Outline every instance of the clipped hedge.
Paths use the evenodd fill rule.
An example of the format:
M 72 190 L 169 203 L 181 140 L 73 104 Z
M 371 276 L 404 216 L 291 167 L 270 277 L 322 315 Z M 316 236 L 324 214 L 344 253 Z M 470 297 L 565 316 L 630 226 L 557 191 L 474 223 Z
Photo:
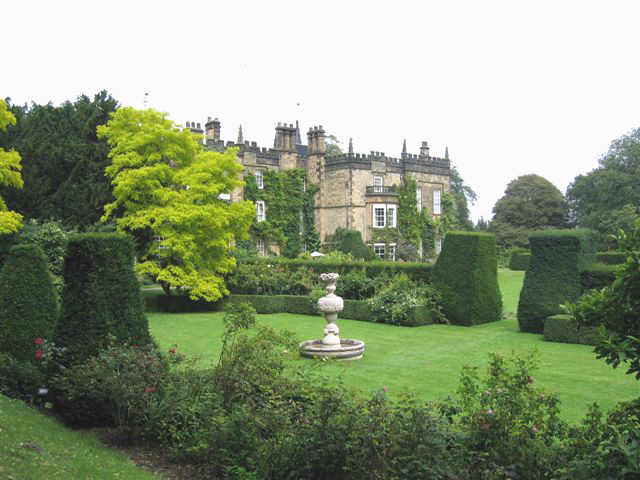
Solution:
M 39 338 L 51 341 L 55 329 L 58 316 L 58 303 L 54 285 L 43 251 L 36 245 L 21 244 L 11 248 L 0 273 L 0 351 L 8 353 L 19 361 L 36 363 L 35 355 L 38 348 L 34 341 Z
M 363 270 L 367 276 L 372 279 L 383 273 L 387 273 L 390 276 L 400 273 L 406 273 L 410 279 L 423 283 L 431 283 L 433 264 L 427 263 L 381 261 L 362 262 L 364 261 L 344 262 L 332 262 L 320 259 L 309 260 L 295 259 L 288 259 L 281 257 L 266 257 L 254 259 L 247 263 L 271 265 L 280 265 L 284 266 L 292 271 L 296 271 L 300 267 L 308 267 L 317 275 L 322 273 L 335 272 L 343 275 L 354 270 Z
M 145 292 L 147 311 L 157 311 L 175 313 L 224 311 L 228 303 L 250 303 L 259 314 L 282 313 L 291 313 L 305 315 L 321 315 L 315 308 L 315 303 L 311 297 L 305 296 L 276 295 L 272 296 L 262 295 L 232 295 L 214 303 L 192 300 L 187 296 L 167 296 L 159 292 Z M 344 299 L 344 310 L 339 314 L 339 318 L 371 322 L 375 322 L 374 316 L 369 305 L 368 301 Z M 403 325 L 408 326 L 426 325 L 433 323 L 431 313 L 427 306 L 418 306 L 413 308 L 408 321 Z
M 500 320 L 502 313 L 502 300 L 497 277 L 497 265 L 495 236 L 487 233 L 469 232 L 450 232 L 445 237 L 444 244 L 433 271 L 433 284 L 440 292 L 442 296 L 444 313 L 451 323 L 470 326 Z
M 545 318 L 560 313 L 559 305 L 567 301 L 575 301 L 582 292 L 580 273 L 593 263 L 595 258 L 595 246 L 592 232 L 588 230 L 545 230 L 532 233 L 529 237 L 531 248 L 531 259 L 529 268 L 526 272 L 520 296 L 517 314 L 520 330 L 524 332 L 543 333 Z
M 598 263 L 586 266 L 585 269 L 580 272 L 580 281 L 582 292 L 595 288 L 600 289 L 609 285 L 615 280 L 615 272 L 620 269 L 620 265 L 612 264 L 606 264 Z
M 611 265 L 619 265 L 625 263 L 626 259 L 626 254 L 622 252 L 618 251 L 608 251 L 606 252 L 597 252 L 596 256 L 599 263 Z
M 544 339 L 547 341 L 567 343 L 593 345 L 597 342 L 599 335 L 598 327 L 586 327 L 579 330 L 574 320 L 571 315 L 563 314 L 558 314 L 546 318 L 544 321 Z
M 116 234 L 91 233 L 73 235 L 69 240 L 63 271 L 65 286 L 63 291 L 62 310 L 54 338 L 56 345 L 67 348 L 63 361 L 67 365 L 79 363 L 96 354 L 105 343 L 107 336 L 112 335 L 119 341 L 130 341 L 140 344 L 147 344 L 150 340 L 148 325 L 138 281 L 133 269 L 134 253 L 134 245 L 127 236 Z
M 512 251 L 509 262 L 509 269 L 516 271 L 526 271 L 529 265 L 531 253 L 527 251 Z

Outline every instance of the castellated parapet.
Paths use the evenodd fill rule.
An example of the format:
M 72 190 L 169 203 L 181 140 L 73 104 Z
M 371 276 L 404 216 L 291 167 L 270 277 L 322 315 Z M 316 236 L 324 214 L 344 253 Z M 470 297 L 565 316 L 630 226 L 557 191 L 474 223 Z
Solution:
M 384 152 L 354 153 L 352 140 L 350 138 L 348 154 L 326 155 L 325 130 L 321 125 L 311 127 L 307 132 L 307 145 L 302 144 L 298 124 L 278 122 L 275 128 L 274 146 L 269 148 L 259 147 L 255 141 L 244 141 L 241 129 L 236 142 L 221 140 L 221 124 L 219 120 L 208 117 L 204 132 L 196 122 L 188 122 L 186 126 L 196 133 L 204 133 L 205 147 L 210 150 L 221 152 L 230 147 L 238 148 L 238 160 L 244 167 L 244 176 L 266 170 L 305 169 L 309 183 L 317 184 L 319 188 L 315 198 L 315 222 L 322 241 L 339 227 L 360 230 L 365 241 L 374 244 L 376 228 L 397 227 L 397 214 L 391 214 L 398 202 L 397 187 L 401 184 L 405 175 L 409 175 L 416 181 L 418 188 L 416 194 L 420 208 L 428 208 L 435 217 L 440 214 L 441 195 L 450 189 L 450 161 L 447 154 L 444 158 L 431 156 L 428 142 L 421 142 L 418 154 L 407 153 L 406 140 L 402 146 L 400 157 L 387 156 Z M 243 198 L 242 190 L 232 192 L 232 202 Z M 396 246 L 375 244 L 376 252 Z

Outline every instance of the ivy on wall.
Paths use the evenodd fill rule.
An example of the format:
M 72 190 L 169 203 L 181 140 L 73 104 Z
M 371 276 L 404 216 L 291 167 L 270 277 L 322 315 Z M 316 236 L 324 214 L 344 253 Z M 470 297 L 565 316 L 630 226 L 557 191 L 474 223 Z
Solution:
M 417 185 L 416 181 L 406 174 L 398 190 L 398 209 L 397 228 L 372 228 L 372 239 L 374 243 L 396 243 L 396 253 L 399 258 L 409 261 L 419 260 L 419 247 L 421 240 L 423 245 L 423 259 L 433 256 L 437 227 L 436 221 L 432 217 L 431 212 L 424 206 L 418 213 L 416 193 Z
M 319 250 L 320 244 L 319 236 L 314 221 L 314 194 L 318 191 L 318 187 L 307 183 L 305 170 L 295 168 L 281 171 L 269 170 L 263 171 L 263 188 L 259 189 L 256 183 L 255 177 L 252 173 L 245 177 L 245 188 L 244 193 L 245 199 L 255 202 L 261 199 L 265 204 L 265 220 L 260 222 L 254 221 L 249 231 L 254 238 L 262 238 L 271 242 L 277 242 L 280 246 L 280 252 L 282 256 L 294 258 L 304 250 L 309 251 Z

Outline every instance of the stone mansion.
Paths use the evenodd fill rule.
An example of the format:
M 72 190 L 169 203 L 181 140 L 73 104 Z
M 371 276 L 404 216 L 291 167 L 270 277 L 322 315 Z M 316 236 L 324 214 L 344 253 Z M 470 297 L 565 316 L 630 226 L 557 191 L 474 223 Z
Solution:
M 209 118 L 203 131 L 199 123 L 187 122 L 186 126 L 196 133 L 203 135 L 207 149 L 222 151 L 230 146 L 239 148 L 238 159 L 244 167 L 246 174 L 254 174 L 259 189 L 262 184 L 263 171 L 299 168 L 306 170 L 308 181 L 319 186 L 315 199 L 315 224 L 322 242 L 339 227 L 361 231 L 364 242 L 372 245 L 379 256 L 384 257 L 385 252 L 395 257 L 395 244 L 372 244 L 372 231 L 377 228 L 396 227 L 398 202 L 396 186 L 401 184 L 403 175 L 409 174 L 416 182 L 418 187 L 416 192 L 418 209 L 427 208 L 435 216 L 441 215 L 441 195 L 450 189 L 450 163 L 447 152 L 444 158 L 431 156 L 427 142 L 423 141 L 418 154 L 408 153 L 405 140 L 400 157 L 386 156 L 384 152 L 354 153 L 351 139 L 347 153 L 335 155 L 328 154 L 323 127 L 318 126 L 308 129 L 306 146 L 302 142 L 298 125 L 277 123 L 273 148 L 260 147 L 254 142 L 244 141 L 241 126 L 236 141 L 225 141 L 220 138 L 221 124 L 219 120 Z M 260 201 L 256 205 L 257 219 L 264 219 L 268 214 L 269 206 Z M 264 245 L 263 241 L 257 240 L 257 249 L 264 253 L 266 247 L 273 251 L 280 251 L 277 245 Z M 243 199 L 243 192 L 239 189 L 231 194 L 231 201 Z M 435 248 L 439 251 L 439 240 Z

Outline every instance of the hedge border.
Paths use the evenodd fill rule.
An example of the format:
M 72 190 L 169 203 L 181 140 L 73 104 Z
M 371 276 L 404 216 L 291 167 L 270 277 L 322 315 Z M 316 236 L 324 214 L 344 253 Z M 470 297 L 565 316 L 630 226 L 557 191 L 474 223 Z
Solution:
M 576 344 L 595 345 L 599 336 L 599 327 L 585 327 L 579 330 L 576 325 L 572 316 L 567 314 L 557 314 L 546 318 L 544 322 L 544 340 L 554 342 Z

